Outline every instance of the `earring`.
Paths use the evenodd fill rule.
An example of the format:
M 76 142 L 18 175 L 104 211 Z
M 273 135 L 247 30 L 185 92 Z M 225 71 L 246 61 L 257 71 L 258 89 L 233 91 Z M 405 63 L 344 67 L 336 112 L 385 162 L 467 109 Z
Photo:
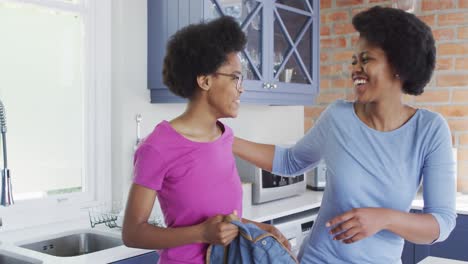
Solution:
M 400 75 L 398 74 L 396 74 L 394 75 L 396 79 L 400 79 Z

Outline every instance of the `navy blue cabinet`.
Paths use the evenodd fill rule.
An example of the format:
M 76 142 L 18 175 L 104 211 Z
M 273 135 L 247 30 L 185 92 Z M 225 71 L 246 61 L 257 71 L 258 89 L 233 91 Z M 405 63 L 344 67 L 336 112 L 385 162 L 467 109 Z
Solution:
M 129 258 L 115 262 L 113 262 L 111 263 L 118 264 L 156 264 L 159 258 L 159 255 L 155 252 L 152 252 Z
M 414 256 L 414 250 L 415 244 L 411 243 L 412 242 L 405 241 L 401 259 L 402 260 L 402 264 L 411 264 L 415 263 Z
M 458 215 L 456 227 L 445 241 L 431 245 L 419 245 L 406 241 L 402 256 L 402 260 L 403 264 L 414 264 L 429 256 L 458 260 L 464 261 L 468 261 L 468 251 L 466 247 L 468 243 L 468 216 L 464 215 Z
M 414 264 L 418 263 L 422 260 L 430 255 L 429 253 L 430 247 L 429 245 L 420 245 L 412 243 L 408 241 L 405 241 L 405 243 L 402 255 L 402 263 L 405 264 Z
M 308 0 L 160 0 L 156 1 L 148 0 L 148 85 L 151 92 L 151 103 L 162 103 L 185 102 L 174 95 L 162 84 L 162 63 L 165 52 L 165 45 L 170 36 L 179 29 L 191 23 L 213 19 L 223 15 L 229 15 L 235 17 L 241 25 L 248 38 L 247 48 L 241 53 L 241 61 L 243 65 L 245 79 L 244 84 L 245 92 L 241 97 L 242 102 L 269 105 L 311 105 L 319 91 L 319 41 L 320 1 Z
M 464 215 L 458 215 L 457 220 L 457 224 L 454 230 L 448 238 L 444 242 L 435 244 L 430 247 L 430 255 L 432 256 L 453 259 L 457 260 L 468 261 L 468 252 L 467 248 L 468 242 L 468 216 Z

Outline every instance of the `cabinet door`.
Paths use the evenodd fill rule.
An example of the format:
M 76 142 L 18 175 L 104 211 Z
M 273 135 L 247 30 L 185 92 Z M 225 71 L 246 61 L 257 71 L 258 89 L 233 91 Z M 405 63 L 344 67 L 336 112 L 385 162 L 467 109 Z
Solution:
M 246 93 L 240 98 L 243 102 L 284 105 L 308 105 L 313 104 L 313 100 L 319 89 L 319 73 L 318 69 L 319 53 L 319 1 L 303 0 L 211 0 L 214 8 L 218 15 L 229 15 L 237 18 L 248 38 L 247 47 L 241 55 L 241 59 L 245 72 L 244 86 Z
M 305 0 L 276 0 L 272 8 L 272 40 L 270 49 L 271 53 L 270 73 L 275 89 L 272 89 L 273 92 L 310 94 L 318 93 L 318 31 L 318 25 L 319 1 Z
M 405 242 L 401 259 L 402 260 L 402 264 L 415 264 L 414 255 L 415 246 L 413 243 L 406 241 Z
M 190 24 L 200 22 L 204 17 L 207 0 L 147 0 L 148 16 L 148 64 L 147 69 L 148 87 L 151 92 L 151 103 L 183 103 L 187 101 L 175 95 L 163 84 L 162 75 L 163 61 L 166 51 L 166 44 L 170 37 L 178 30 Z
M 152 252 L 133 257 L 115 262 L 113 262 L 111 263 L 118 264 L 156 264 L 159 258 L 159 255 L 155 252 Z
M 468 261 L 468 252 L 467 248 L 468 240 L 468 215 L 458 215 L 456 227 L 445 241 L 438 243 L 433 244 L 430 249 L 430 255 L 437 257 L 453 259 L 457 260 Z
M 405 241 L 401 259 L 402 260 L 402 264 L 414 264 L 418 263 L 427 257 L 431 255 L 430 250 L 430 246 L 428 245 L 420 245 L 412 243 L 408 241 Z
M 265 72 L 267 63 L 264 51 L 265 49 L 265 34 L 264 25 L 265 27 L 264 14 L 265 10 L 263 1 L 255 0 L 210 0 L 212 5 L 206 5 L 209 7 L 208 14 L 210 14 L 210 18 L 216 18 L 224 15 L 231 16 L 237 19 L 248 39 L 246 47 L 240 55 L 243 68 L 244 82 L 244 87 L 250 91 L 260 91 L 264 89 L 265 78 L 267 77 Z

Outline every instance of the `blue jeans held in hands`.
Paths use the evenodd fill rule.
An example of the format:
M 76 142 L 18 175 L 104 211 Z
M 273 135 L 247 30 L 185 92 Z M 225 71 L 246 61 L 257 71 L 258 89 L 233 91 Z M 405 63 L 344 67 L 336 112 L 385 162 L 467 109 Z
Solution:
M 239 227 L 239 235 L 226 247 L 219 245 L 210 245 L 207 252 L 206 259 L 206 264 L 244 264 L 248 263 L 257 264 L 297 264 L 298 262 L 294 255 L 281 243 L 271 234 L 263 230 L 251 223 L 242 223 L 235 215 L 229 215 L 225 220 Z

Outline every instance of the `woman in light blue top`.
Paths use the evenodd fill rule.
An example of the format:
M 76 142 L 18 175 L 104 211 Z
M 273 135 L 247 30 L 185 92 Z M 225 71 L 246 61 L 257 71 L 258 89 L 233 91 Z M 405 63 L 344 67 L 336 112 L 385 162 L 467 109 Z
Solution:
M 404 239 L 419 244 L 429 244 L 445 240 L 456 224 L 455 201 L 455 163 L 452 152 L 450 131 L 445 120 L 437 113 L 405 105 L 402 101 L 402 94 L 420 95 L 431 78 L 435 64 L 435 44 L 430 28 L 415 16 L 397 9 L 374 7 L 353 17 L 353 25 L 360 34 L 355 54 L 352 58 L 352 76 L 356 98 L 355 102 L 338 101 L 330 105 L 322 114 L 314 126 L 295 146 L 288 148 L 264 144 L 259 144 L 240 139 L 234 141 L 234 152 L 240 157 L 276 174 L 283 175 L 295 175 L 311 169 L 323 159 L 327 166 L 327 183 L 318 217 L 310 236 L 304 242 L 299 257 L 302 263 L 386 263 L 400 263 Z M 424 206 L 422 214 L 410 213 L 411 204 L 422 181 Z

